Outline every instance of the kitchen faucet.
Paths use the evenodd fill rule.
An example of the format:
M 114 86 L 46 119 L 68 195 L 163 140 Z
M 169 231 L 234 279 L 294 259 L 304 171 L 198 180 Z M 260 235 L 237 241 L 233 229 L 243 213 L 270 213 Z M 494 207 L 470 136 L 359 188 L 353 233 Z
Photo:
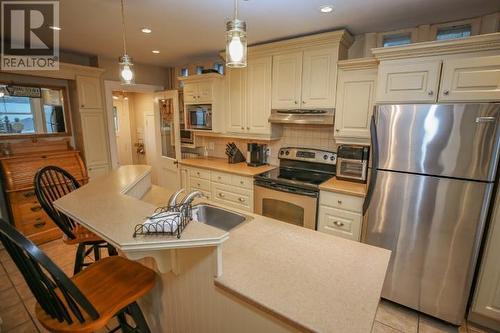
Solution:
M 192 203 L 194 199 L 204 197 L 204 194 L 200 191 L 193 191 L 191 192 L 185 196 L 181 202 L 181 205 L 183 205 L 187 203 L 191 204 Z

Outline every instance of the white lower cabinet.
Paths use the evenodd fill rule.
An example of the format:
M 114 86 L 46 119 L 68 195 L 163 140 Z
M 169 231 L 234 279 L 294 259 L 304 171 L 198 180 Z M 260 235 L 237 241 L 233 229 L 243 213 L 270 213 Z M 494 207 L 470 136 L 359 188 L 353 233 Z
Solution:
M 91 181 L 102 176 L 105 176 L 109 171 L 109 165 L 107 164 L 103 164 L 105 165 L 94 165 L 87 168 L 89 180 Z
M 360 241 L 362 222 L 362 212 L 363 198 L 359 197 L 341 194 L 325 191 L 320 191 L 320 200 L 318 218 L 318 231 L 337 236 L 357 241 Z
M 206 198 L 225 206 L 232 207 L 248 211 L 253 213 L 253 177 L 244 176 L 223 172 L 198 168 L 181 166 L 181 175 L 185 175 L 186 180 L 181 185 L 188 191 L 193 191 L 197 190 L 202 192 Z

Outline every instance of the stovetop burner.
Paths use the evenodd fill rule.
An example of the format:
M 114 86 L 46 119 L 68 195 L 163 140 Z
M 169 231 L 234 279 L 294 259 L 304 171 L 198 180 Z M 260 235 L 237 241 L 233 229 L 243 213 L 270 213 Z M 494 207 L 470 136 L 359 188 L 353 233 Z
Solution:
M 320 184 L 326 181 L 335 175 L 336 159 L 336 154 L 332 152 L 328 152 L 323 150 L 319 150 L 300 148 L 282 148 L 279 153 L 280 159 L 280 167 L 259 175 L 254 178 L 262 182 L 282 184 L 302 188 L 317 190 Z

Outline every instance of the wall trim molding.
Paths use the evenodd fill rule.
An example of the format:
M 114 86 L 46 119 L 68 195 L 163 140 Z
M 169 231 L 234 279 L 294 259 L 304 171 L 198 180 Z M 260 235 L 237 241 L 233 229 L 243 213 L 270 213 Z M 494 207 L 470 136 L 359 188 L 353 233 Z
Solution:
M 374 48 L 371 50 L 375 58 L 379 60 L 388 60 L 412 58 L 427 56 L 436 56 L 461 53 L 487 51 L 500 49 L 500 33 L 492 33 L 490 34 L 478 35 L 460 39 L 441 41 L 422 42 L 401 46 Z

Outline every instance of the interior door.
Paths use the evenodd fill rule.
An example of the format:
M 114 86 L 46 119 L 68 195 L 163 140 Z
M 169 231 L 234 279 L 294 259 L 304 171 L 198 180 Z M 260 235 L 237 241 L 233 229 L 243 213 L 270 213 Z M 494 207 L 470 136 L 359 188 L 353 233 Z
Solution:
M 176 189 L 180 188 L 180 173 L 178 165 L 178 160 L 181 156 L 180 135 L 180 124 L 178 94 L 177 90 L 157 92 L 154 99 L 154 110 L 156 145 L 155 144 L 157 160 L 156 158 L 157 178 L 158 185 L 170 189 Z

